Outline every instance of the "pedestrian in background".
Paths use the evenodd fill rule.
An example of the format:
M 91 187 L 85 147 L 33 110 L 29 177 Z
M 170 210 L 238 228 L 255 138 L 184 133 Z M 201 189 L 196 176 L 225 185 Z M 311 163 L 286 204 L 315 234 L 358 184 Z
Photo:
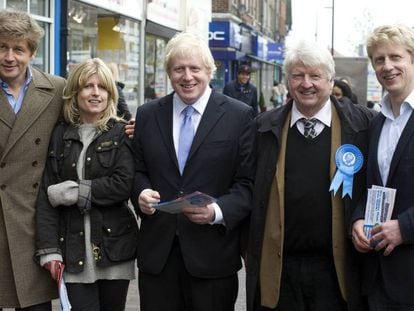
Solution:
M 123 90 L 125 86 L 125 84 L 119 81 L 119 75 L 118 66 L 115 62 L 110 62 L 108 65 L 112 73 L 115 80 L 116 85 L 118 93 L 117 112 L 117 116 L 118 116 L 128 121 L 131 119 L 131 113 L 126 102 L 125 97 Z
M 0 10 L 0 17 L 0 150 L 0 268 L 0 308 L 16 308 L 31 311 L 44 311 L 51 310 L 51 300 L 57 298 L 57 287 L 46 271 L 34 262 L 33 257 L 35 249 L 35 203 L 47 154 L 49 138 L 62 110 L 62 93 L 65 83 L 64 79 L 47 74 L 30 65 L 30 61 L 34 58 L 44 31 L 29 14 L 20 11 Z
M 210 82 L 216 69 L 210 49 L 203 39 L 189 33 L 180 33 L 171 39 L 166 46 L 165 67 L 175 92 L 141 106 L 137 110 L 135 136 L 133 142 L 136 160 L 136 175 L 132 201 L 141 219 L 140 233 L 138 243 L 139 295 L 142 311 L 172 311 L 195 310 L 233 311 L 238 291 L 238 279 L 237 272 L 241 269 L 240 244 L 241 225 L 251 211 L 251 196 L 254 174 L 254 151 L 255 134 L 252 108 L 234 99 L 215 92 L 210 87 Z M 170 214 L 154 209 L 153 204 L 172 200 L 198 190 L 215 198 L 217 202 L 196 207 L 187 207 L 177 214 Z
M 413 179 L 414 171 L 413 158 L 414 146 L 414 31 L 411 27 L 400 25 L 386 25 L 377 27 L 367 39 L 367 52 L 379 82 L 388 92 L 381 101 L 381 111 L 372 122 L 370 133 L 369 155 L 367 161 L 367 189 L 374 185 L 396 189 L 395 202 L 391 219 L 373 228 L 370 240 L 363 232 L 365 214 L 366 200 L 362 200 L 355 214 L 355 222 L 353 226 L 353 239 L 355 247 L 365 254 L 363 293 L 368 295 L 369 310 L 376 311 L 401 310 L 414 310 L 414 297 L 412 291 L 414 287 L 414 267 L 412 263 L 414 259 L 414 183 Z
M 274 81 L 273 86 L 271 90 L 271 92 L 272 94 L 270 99 L 272 103 L 274 108 L 276 108 L 282 105 L 281 98 L 281 94 L 279 88 L 279 83 L 278 81 Z
M 109 311 L 124 310 L 130 280 L 135 278 L 136 241 L 138 229 L 135 217 L 127 205 L 134 178 L 134 161 L 129 141 L 124 132 L 125 122 L 115 114 L 118 96 L 115 82 L 110 70 L 101 59 L 95 58 L 83 62 L 70 72 L 64 94 L 64 114 L 65 122 L 60 123 L 52 133 L 46 167 L 36 206 L 36 254 L 41 266 L 49 270 L 53 280 L 57 281 L 59 268 L 63 263 L 65 267 L 64 277 L 72 310 Z
M 329 192 L 331 181 L 337 170 L 335 154 L 344 147 L 352 145 L 350 152 L 366 154 L 368 146 L 368 125 L 373 113 L 365 107 L 337 101 L 331 94 L 335 72 L 334 61 L 329 51 L 311 42 L 303 41 L 286 51 L 284 67 L 292 100 L 280 108 L 263 113 L 257 117 L 257 166 L 253 197 L 253 209 L 251 217 L 246 266 L 247 310 L 309 311 L 332 310 L 366 310 L 359 291 L 359 254 L 353 249 L 348 225 L 356 204 L 364 191 L 365 175 L 364 167 L 353 175 L 353 186 L 346 191 Z
M 233 80 L 224 86 L 223 93 L 224 94 L 241 101 L 252 107 L 255 115 L 257 115 L 259 111 L 258 110 L 258 93 L 256 87 L 250 82 L 251 72 L 251 68 L 247 65 L 241 65 L 237 72 L 237 79 Z

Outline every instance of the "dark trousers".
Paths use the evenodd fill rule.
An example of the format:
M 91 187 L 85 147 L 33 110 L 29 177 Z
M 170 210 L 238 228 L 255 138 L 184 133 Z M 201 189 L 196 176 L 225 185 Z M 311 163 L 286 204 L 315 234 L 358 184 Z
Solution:
M 237 297 L 238 289 L 238 282 L 237 273 L 228 277 L 212 279 L 197 278 L 190 275 L 185 268 L 180 248 L 178 242 L 175 242 L 163 271 L 158 275 L 149 274 L 139 271 L 139 277 L 140 311 L 147 311 L 233 311 Z
M 347 310 L 346 304 L 341 295 L 336 275 L 334 264 L 332 258 L 318 257 L 304 257 L 286 256 L 283 261 L 282 275 L 279 302 L 276 311 L 324 311 L 328 310 L 343 311 Z M 273 309 L 262 308 L 263 311 Z
M 52 311 L 52 307 L 51 302 L 47 302 L 45 303 L 39 304 L 23 308 L 17 308 L 14 310 L 19 311 Z M 0 308 L 0 311 L 4 310 Z
M 66 283 L 69 300 L 72 306 L 72 311 L 123 311 L 125 307 L 129 284 L 129 280 L 99 280 L 94 283 L 89 283 L 85 284 L 81 283 Z
M 381 278 L 377 278 L 379 279 L 375 282 L 373 291 L 368 296 L 369 310 L 374 311 L 414 311 L 414 305 L 409 305 L 396 302 L 390 299 L 386 293 L 384 289 L 383 282 Z

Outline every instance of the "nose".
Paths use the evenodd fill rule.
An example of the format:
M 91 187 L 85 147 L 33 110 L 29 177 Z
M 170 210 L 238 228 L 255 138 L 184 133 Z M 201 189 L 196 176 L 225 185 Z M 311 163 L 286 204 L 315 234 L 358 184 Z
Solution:
M 385 58 L 383 66 L 384 70 L 389 70 L 393 68 L 392 62 L 389 58 Z
M 5 59 L 9 61 L 12 61 L 14 59 L 14 55 L 13 50 L 14 49 L 10 48 L 6 51 L 5 55 Z
M 307 74 L 303 76 L 303 79 L 301 83 L 302 87 L 312 87 L 312 81 L 309 75 Z
M 96 96 L 98 96 L 100 92 L 99 86 L 97 85 L 93 85 L 92 90 L 92 94 Z
M 184 79 L 189 80 L 192 78 L 192 73 L 190 69 L 191 68 L 185 68 L 184 75 Z

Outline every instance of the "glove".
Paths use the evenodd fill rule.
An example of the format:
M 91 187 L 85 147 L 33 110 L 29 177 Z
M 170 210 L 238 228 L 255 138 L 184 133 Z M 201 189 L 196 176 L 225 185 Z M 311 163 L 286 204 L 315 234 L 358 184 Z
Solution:
M 79 186 L 76 182 L 71 180 L 67 180 L 58 184 L 52 185 L 48 187 L 47 192 L 49 201 L 54 208 L 60 205 L 69 206 L 77 203 L 78 199 L 79 190 Z

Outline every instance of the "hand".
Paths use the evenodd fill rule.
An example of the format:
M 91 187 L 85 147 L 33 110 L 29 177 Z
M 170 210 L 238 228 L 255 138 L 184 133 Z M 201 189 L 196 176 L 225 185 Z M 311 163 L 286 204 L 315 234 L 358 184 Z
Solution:
M 49 271 L 51 276 L 53 280 L 58 281 L 61 269 L 63 268 L 63 263 L 57 260 L 52 260 L 43 265 L 43 269 L 44 268 Z
M 208 224 L 214 221 L 215 217 L 215 213 L 214 206 L 210 204 L 206 206 L 190 207 L 184 207 L 182 211 L 185 216 L 192 222 L 198 224 Z
M 370 243 L 363 230 L 364 223 L 364 219 L 360 219 L 356 221 L 355 221 L 353 225 L 352 232 L 352 241 L 354 245 L 355 248 L 360 252 L 365 253 L 371 250 Z
M 144 214 L 151 215 L 155 213 L 156 209 L 151 206 L 154 204 L 156 204 L 160 202 L 160 196 L 158 192 L 150 189 L 144 189 L 139 196 L 138 201 L 140 208 L 140 209 Z
M 127 138 L 133 139 L 134 135 L 135 125 L 135 119 L 131 118 L 128 122 L 128 123 L 125 127 L 125 134 L 129 137 Z
M 384 256 L 388 256 L 392 252 L 396 246 L 400 245 L 403 241 L 402 238 L 399 224 L 398 220 L 389 220 L 382 224 L 374 227 L 372 231 L 372 236 L 371 241 L 375 246 L 375 250 L 378 251 L 385 248 L 384 252 Z

